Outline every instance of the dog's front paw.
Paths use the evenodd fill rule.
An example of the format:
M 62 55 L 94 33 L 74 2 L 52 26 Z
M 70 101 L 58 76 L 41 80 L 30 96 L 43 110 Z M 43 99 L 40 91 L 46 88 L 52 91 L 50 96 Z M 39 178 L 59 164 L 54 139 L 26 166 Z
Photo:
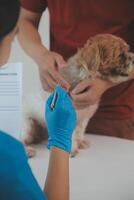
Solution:
M 35 157 L 36 153 L 36 151 L 33 147 L 27 146 L 25 148 L 27 154 L 29 158 L 31 158 Z
M 70 154 L 72 158 L 75 157 L 76 157 L 76 156 L 79 152 L 78 147 L 77 149 L 73 149 L 71 152 L 71 154 Z
M 75 157 L 79 152 L 78 141 L 77 140 L 73 140 L 72 150 L 70 155 L 72 156 L 70 157 Z
M 89 140 L 88 142 L 86 139 L 84 140 L 85 139 L 79 141 L 79 146 L 78 144 L 79 148 L 80 149 L 88 149 L 90 146 Z

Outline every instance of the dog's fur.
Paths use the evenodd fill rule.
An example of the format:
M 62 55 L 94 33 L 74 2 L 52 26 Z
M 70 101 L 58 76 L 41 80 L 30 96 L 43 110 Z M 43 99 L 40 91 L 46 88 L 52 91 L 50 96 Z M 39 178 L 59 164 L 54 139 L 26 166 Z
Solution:
M 71 90 L 79 83 L 84 80 L 88 79 L 92 79 L 99 78 L 115 83 L 120 83 L 127 80 L 134 67 L 134 54 L 129 51 L 129 46 L 125 41 L 120 38 L 110 34 L 99 34 L 89 39 L 83 48 L 79 50 L 74 56 L 69 59 L 66 66 L 60 70 L 60 74 L 69 82 L 71 86 Z M 27 137 L 25 139 L 26 144 L 36 143 L 41 141 L 46 138 L 46 133 L 43 134 L 43 130 L 46 132 L 45 126 L 44 124 L 43 109 L 42 105 L 44 100 L 43 93 L 38 92 L 41 93 L 33 97 L 37 101 L 30 105 L 31 111 L 27 108 L 26 118 L 25 119 Z M 88 143 L 84 137 L 85 130 L 89 121 L 96 111 L 100 103 L 96 103 L 88 108 L 78 111 L 77 114 L 78 121 L 77 122 L 77 126 L 73 134 L 73 143 L 72 156 L 75 156 L 78 152 L 79 148 L 88 148 Z M 37 108 L 37 112 L 33 111 Z

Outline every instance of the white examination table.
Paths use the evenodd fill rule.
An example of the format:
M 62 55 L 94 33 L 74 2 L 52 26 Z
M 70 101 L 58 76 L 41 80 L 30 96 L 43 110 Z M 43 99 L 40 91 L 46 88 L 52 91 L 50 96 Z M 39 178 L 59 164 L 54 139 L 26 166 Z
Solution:
M 87 135 L 87 139 L 91 142 L 91 146 L 88 150 L 81 150 L 79 154 L 76 158 L 70 158 L 70 172 L 71 194 L 71 200 L 134 200 L 134 141 L 125 140 L 116 138 L 102 136 L 92 135 Z M 30 164 L 37 179 L 41 187 L 43 188 L 46 175 L 47 171 L 49 154 L 48 150 L 42 145 L 37 147 L 37 153 L 36 157 L 30 160 Z

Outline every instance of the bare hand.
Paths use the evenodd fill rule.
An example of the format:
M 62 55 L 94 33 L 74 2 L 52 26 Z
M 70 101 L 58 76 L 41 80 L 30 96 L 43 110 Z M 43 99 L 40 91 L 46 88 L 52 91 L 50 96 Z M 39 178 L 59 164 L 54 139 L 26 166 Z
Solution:
M 71 92 L 71 96 L 73 101 L 73 103 L 76 109 L 83 109 L 98 102 L 99 102 L 100 99 L 102 95 L 105 91 L 111 87 L 112 87 L 111 83 L 110 83 L 107 81 L 102 80 L 98 78 L 97 79 L 91 80 L 86 80 L 76 86 L 74 90 Z
M 58 70 L 63 67 L 66 63 L 63 58 L 62 56 L 57 53 L 46 50 L 45 50 L 38 64 L 39 64 L 39 69 L 40 77 L 44 90 L 51 92 L 53 91 L 57 84 L 59 84 L 64 88 L 67 90 L 68 90 L 70 86 L 59 73 Z

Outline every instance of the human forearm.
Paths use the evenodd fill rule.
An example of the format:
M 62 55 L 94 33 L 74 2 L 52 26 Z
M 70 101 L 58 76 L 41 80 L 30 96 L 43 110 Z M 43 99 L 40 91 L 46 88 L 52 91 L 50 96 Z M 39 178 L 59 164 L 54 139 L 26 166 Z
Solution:
M 55 89 L 54 93 L 49 97 L 46 103 L 46 107 L 45 114 L 46 124 L 48 131 L 48 149 L 50 149 L 50 159 L 48 173 L 44 191 L 48 198 L 48 200 L 69 200 L 69 152 L 71 152 L 72 142 L 72 135 L 74 130 L 76 126 L 77 120 L 76 113 L 72 104 L 72 102 L 67 92 L 61 86 L 57 86 Z M 51 107 L 55 94 L 54 96 L 55 93 L 57 97 L 53 108 Z
M 38 26 L 40 21 L 41 15 L 40 13 L 36 13 L 25 10 L 27 9 L 22 9 L 19 24 L 19 31 L 18 38 L 21 45 L 24 50 L 36 63 L 39 68 L 40 79 L 42 83 L 44 90 L 49 91 L 53 91 L 57 84 L 60 83 L 63 87 L 68 89 L 70 87 L 69 85 L 60 74 L 59 75 L 58 69 L 64 65 L 65 65 L 65 62 L 62 56 L 55 52 L 52 52 L 48 50 L 47 49 L 42 43 L 41 38 L 38 31 Z
M 18 39 L 20 43 L 20 44 L 26 53 L 37 63 L 38 63 L 40 59 L 46 50 L 47 52 L 47 48 L 43 46 L 40 35 L 39 36 L 38 27 L 41 15 L 40 14 L 36 14 L 25 10 L 26 9 L 22 9 L 21 14 L 20 20 L 19 23 L 19 28 Z
M 50 157 L 48 173 L 45 186 L 44 191 L 48 199 L 49 200 L 69 200 L 69 153 L 65 152 L 65 151 L 60 149 L 56 147 L 53 147 L 51 150 Z

